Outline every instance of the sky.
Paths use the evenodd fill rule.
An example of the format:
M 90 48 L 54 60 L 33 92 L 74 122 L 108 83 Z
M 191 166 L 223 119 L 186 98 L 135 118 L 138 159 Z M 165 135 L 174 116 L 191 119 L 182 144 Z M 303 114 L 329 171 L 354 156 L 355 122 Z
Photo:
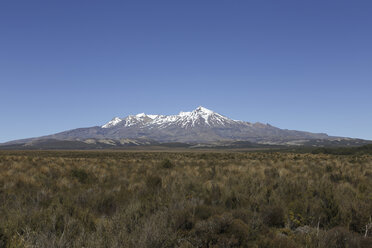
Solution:
M 201 105 L 233 119 L 255 122 L 269 123 L 280 128 L 326 133 L 330 135 L 372 139 L 372 1 L 316 0 L 312 1 L 284 0 L 233 0 L 144 1 L 140 0 L 126 1 L 65 0 L 61 1 L 18 0 L 14 1 L 0 1 L 0 142 L 50 134 L 75 128 L 102 125 L 116 116 L 122 117 L 143 112 L 150 114 L 177 114 L 181 111 L 190 111 Z

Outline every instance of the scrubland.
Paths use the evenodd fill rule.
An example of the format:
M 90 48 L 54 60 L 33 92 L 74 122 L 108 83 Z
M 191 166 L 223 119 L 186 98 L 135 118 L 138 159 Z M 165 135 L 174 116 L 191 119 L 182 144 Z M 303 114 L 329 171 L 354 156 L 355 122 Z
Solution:
M 2 151 L 0 155 L 0 247 L 193 247 L 364 247 L 372 247 L 372 155 L 361 155 L 304 154 L 271 152 L 99 152 L 51 152 L 29 151 L 22 152 Z

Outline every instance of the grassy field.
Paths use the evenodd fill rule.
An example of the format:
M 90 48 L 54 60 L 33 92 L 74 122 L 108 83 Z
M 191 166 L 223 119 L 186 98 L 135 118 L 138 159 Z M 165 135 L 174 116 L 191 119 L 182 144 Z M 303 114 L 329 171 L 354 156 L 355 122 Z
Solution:
M 372 247 L 372 155 L 365 154 L 347 155 L 274 152 L 133 152 L 2 151 L 0 155 L 0 247 L 205 247 L 366 247 Z

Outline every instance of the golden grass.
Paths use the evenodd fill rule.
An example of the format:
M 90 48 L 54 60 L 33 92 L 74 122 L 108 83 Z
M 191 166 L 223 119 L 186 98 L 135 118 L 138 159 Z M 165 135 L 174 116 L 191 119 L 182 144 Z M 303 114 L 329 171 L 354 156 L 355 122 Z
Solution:
M 0 155 L 0 247 L 370 247 L 371 240 L 372 190 L 372 155 L 355 155 L 345 156 L 337 155 L 264 152 L 181 152 L 132 152 L 105 151 L 95 152 L 2 151 Z

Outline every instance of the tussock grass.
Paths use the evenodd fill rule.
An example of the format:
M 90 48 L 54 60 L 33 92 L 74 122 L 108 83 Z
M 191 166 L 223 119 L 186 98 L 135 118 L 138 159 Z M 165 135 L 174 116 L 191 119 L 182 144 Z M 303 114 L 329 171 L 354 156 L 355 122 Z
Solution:
M 83 152 L 8 151 L 0 153 L 0 247 L 319 247 L 369 247 L 372 242 L 372 156 L 366 154 L 350 155 L 277 153 L 179 152 Z

